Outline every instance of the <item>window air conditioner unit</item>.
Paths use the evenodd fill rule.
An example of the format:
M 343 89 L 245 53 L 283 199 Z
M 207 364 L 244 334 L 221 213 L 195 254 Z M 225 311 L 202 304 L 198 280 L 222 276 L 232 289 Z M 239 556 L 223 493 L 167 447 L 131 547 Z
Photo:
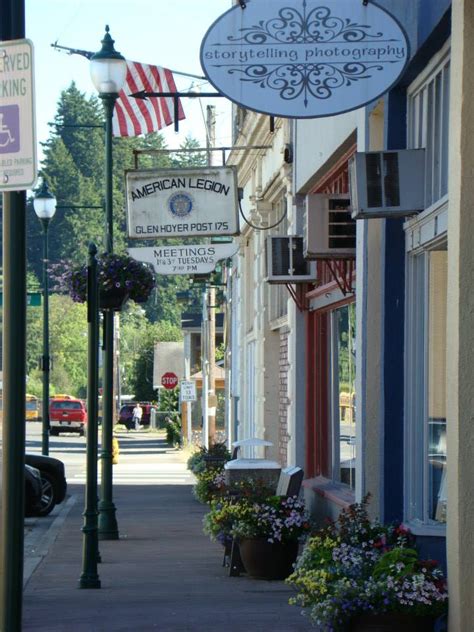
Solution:
M 328 194 L 309 194 L 306 198 L 306 203 L 304 227 L 304 257 L 308 259 L 349 258 L 355 257 L 356 247 L 356 221 L 351 217 L 350 200 L 349 195 Z
M 415 150 L 405 150 L 356 153 L 349 162 L 349 173 L 352 213 L 352 218 L 395 217 L 403 217 L 424 210 L 425 170 L 425 150 L 420 148 Z
M 266 281 L 269 283 L 278 284 L 313 282 L 316 280 L 316 264 L 304 260 L 303 254 L 303 238 L 300 236 L 268 236 L 266 239 L 266 251 L 267 273 Z

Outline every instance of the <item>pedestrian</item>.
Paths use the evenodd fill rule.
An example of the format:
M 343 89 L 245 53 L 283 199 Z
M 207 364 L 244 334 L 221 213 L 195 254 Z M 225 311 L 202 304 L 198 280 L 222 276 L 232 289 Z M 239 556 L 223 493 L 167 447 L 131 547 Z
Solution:
M 136 431 L 140 429 L 141 426 L 140 426 L 143 413 L 143 410 L 138 401 L 132 412 L 132 419 Z

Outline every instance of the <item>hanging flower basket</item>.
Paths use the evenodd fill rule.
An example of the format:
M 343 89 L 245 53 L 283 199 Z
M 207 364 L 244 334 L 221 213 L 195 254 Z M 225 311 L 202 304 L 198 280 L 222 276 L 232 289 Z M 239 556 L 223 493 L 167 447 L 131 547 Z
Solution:
M 120 311 L 122 307 L 129 298 L 129 294 L 126 289 L 120 288 L 117 289 L 113 288 L 109 290 L 100 290 L 99 295 L 99 309 L 103 310 L 107 310 Z
M 101 309 L 107 309 L 120 310 L 124 303 L 129 299 L 142 303 L 147 300 L 155 286 L 155 276 L 147 264 L 139 262 L 127 255 L 107 253 L 97 258 L 98 269 L 99 304 Z M 61 274 L 56 277 L 57 284 L 60 289 L 67 291 L 75 302 L 85 302 L 87 298 L 87 266 L 68 267 L 66 263 L 61 265 Z

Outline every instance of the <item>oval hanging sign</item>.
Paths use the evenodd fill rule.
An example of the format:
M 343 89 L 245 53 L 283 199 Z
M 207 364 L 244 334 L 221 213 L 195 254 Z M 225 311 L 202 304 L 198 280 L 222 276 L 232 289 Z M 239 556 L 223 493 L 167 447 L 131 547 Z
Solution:
M 371 102 L 386 92 L 397 82 L 409 59 L 409 42 L 404 29 L 392 15 L 371 1 L 364 5 L 362 0 L 247 0 L 245 9 L 238 4 L 217 19 L 207 32 L 201 45 L 201 64 L 208 79 L 215 88 L 231 100 L 246 108 L 271 115 L 292 118 L 314 118 L 334 115 L 356 109 Z

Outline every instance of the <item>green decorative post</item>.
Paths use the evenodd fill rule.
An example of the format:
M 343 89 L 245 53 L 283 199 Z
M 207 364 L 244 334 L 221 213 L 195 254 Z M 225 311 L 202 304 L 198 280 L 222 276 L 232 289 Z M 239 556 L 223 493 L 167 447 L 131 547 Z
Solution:
M 85 504 L 83 532 L 83 563 L 82 572 L 79 582 L 79 588 L 100 588 L 101 584 L 97 570 L 98 558 L 98 522 L 97 493 L 98 419 L 98 355 L 99 333 L 98 304 L 97 275 L 97 249 L 95 244 L 89 244 L 87 299 L 88 325 L 88 385 L 87 394 L 88 400 L 87 451 L 87 474 L 85 496 Z
M 49 433 L 50 429 L 49 410 L 49 388 L 50 366 L 49 343 L 49 290 L 48 267 L 48 232 L 49 224 L 55 213 L 56 209 L 56 200 L 48 188 L 47 182 L 44 179 L 42 186 L 36 195 L 33 202 L 34 209 L 42 225 L 44 237 L 43 244 L 43 353 L 41 361 L 41 367 L 43 374 L 42 428 L 42 455 L 49 455 Z
M 0 558 L 0 630 L 7 632 L 22 632 L 23 565 L 24 555 L 24 474 L 26 369 L 26 190 L 3 192 L 3 377 L 2 492 Z M 24 0 L 0 0 L 0 41 L 6 41 L 25 38 L 25 9 Z
M 123 56 L 114 49 L 114 42 L 109 33 L 109 27 L 106 25 L 106 32 L 102 42 L 102 49 L 91 58 L 91 78 L 103 102 L 105 113 L 105 201 L 106 221 L 105 244 L 107 253 L 113 253 L 113 190 L 112 169 L 113 165 L 112 146 L 112 121 L 115 104 L 126 77 L 126 62 Z M 113 398 L 113 372 L 114 316 L 112 310 L 104 310 L 103 394 L 102 442 L 101 459 L 101 470 L 102 474 L 101 495 L 99 506 L 99 539 L 118 540 L 119 534 L 113 499 L 112 449 L 114 405 Z

